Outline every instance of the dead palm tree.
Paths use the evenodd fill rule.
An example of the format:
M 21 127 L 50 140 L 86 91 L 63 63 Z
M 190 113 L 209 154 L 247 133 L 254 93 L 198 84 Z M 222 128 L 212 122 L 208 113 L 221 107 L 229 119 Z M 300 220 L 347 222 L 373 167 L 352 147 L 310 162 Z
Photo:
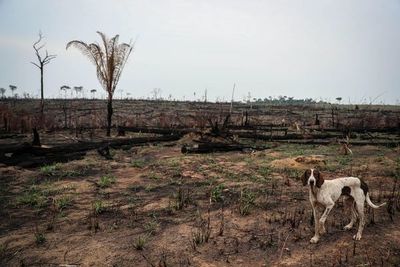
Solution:
M 133 48 L 133 44 L 129 43 L 129 44 L 124 43 L 118 44 L 119 34 L 110 39 L 104 34 L 98 31 L 103 43 L 103 48 L 97 43 L 92 43 L 88 44 L 84 42 L 77 40 L 70 41 L 65 48 L 67 49 L 71 46 L 73 46 L 80 50 L 83 54 L 89 58 L 92 63 L 96 66 L 98 79 L 103 88 L 105 89 L 108 94 L 107 113 L 107 136 L 110 136 L 111 122 L 113 112 L 112 103 L 114 93 L 122 71 Z

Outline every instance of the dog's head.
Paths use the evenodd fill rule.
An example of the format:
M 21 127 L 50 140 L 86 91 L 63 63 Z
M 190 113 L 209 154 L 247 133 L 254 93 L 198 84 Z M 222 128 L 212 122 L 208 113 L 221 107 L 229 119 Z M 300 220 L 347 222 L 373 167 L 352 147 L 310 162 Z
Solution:
M 303 183 L 303 186 L 309 185 L 312 186 L 316 185 L 319 189 L 321 187 L 324 182 L 323 176 L 322 175 L 318 170 L 314 169 L 307 169 L 301 178 Z

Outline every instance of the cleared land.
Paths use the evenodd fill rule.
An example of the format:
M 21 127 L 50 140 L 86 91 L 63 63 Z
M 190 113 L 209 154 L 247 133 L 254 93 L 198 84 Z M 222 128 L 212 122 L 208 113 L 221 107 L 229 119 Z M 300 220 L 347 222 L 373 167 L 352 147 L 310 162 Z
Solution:
M 370 266 L 397 266 L 400 262 L 400 240 L 399 201 L 398 190 L 395 214 L 391 216 L 385 207 L 375 211 L 368 210 L 367 226 L 362 240 L 354 244 L 352 237 L 354 230 L 349 232 L 341 230 L 350 217 L 339 202 L 327 222 L 327 233 L 316 246 L 309 244 L 313 229 L 307 192 L 298 179 L 305 168 L 318 165 L 327 178 L 349 175 L 355 175 L 364 178 L 372 190 L 372 197 L 375 202 L 388 201 L 392 193 L 398 149 L 371 146 L 355 147 L 353 156 L 339 156 L 337 146 L 280 145 L 275 148 L 249 154 L 236 152 L 201 155 L 182 155 L 179 147 L 152 146 L 112 151 L 114 160 L 106 160 L 95 153 L 89 153 L 84 159 L 27 170 L 13 167 L 1 166 L 1 235 L 0 240 L 2 265 L 49 266 L 59 264 L 77 264 L 85 266 L 143 266 L 165 264 L 160 266 L 259 266 L 263 264 L 275 266 L 359 266 L 364 263 Z
M 63 264 L 73 264 L 81 266 L 400 266 L 400 198 L 399 183 L 394 188 L 396 179 L 400 179 L 399 146 L 379 146 L 375 145 L 351 146 L 353 155 L 344 155 L 336 140 L 327 145 L 286 144 L 281 142 L 247 139 L 240 142 L 268 148 L 256 151 L 250 149 L 220 153 L 194 154 L 181 154 L 182 144 L 194 144 L 199 134 L 189 133 L 178 140 L 133 146 L 110 147 L 111 159 L 107 159 L 95 150 L 89 150 L 78 159 L 62 163 L 49 163 L 42 166 L 25 168 L 18 165 L 0 164 L 0 266 L 57 266 Z M 308 167 L 318 167 L 327 179 L 350 175 L 363 178 L 371 188 L 373 202 L 380 203 L 386 201 L 389 205 L 373 211 L 367 207 L 367 224 L 361 241 L 355 242 L 351 239 L 356 230 L 344 231 L 342 227 L 350 221 L 350 215 L 340 200 L 327 219 L 327 232 L 316 245 L 308 243 L 314 230 L 307 190 L 298 179 Z M 104 132 L 97 129 L 94 136 L 78 134 L 73 129 L 40 131 L 43 146 L 76 144 L 80 141 L 97 141 Z M 30 135 L 24 136 L 17 134 L 0 140 L 2 147 L 30 140 Z M 398 141 L 398 133 L 373 133 L 373 140 L 381 138 Z M 311 115 L 304 120 L 309 128 L 315 118 Z M 149 136 L 142 133 L 128 134 L 132 137 Z M 398 109 L 387 112 L 397 117 Z M 357 141 L 362 137 L 368 133 L 357 134 Z M 388 120 L 387 127 L 398 121 Z M 116 140 L 128 137 L 112 137 Z M 163 125 L 149 124 L 154 127 Z

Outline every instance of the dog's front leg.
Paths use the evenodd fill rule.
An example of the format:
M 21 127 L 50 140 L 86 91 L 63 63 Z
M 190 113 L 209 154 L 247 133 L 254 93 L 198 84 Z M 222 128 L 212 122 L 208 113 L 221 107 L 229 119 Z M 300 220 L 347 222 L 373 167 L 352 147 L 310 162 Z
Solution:
M 314 223 L 315 229 L 315 233 L 311 240 L 309 241 L 312 243 L 316 243 L 318 242 L 320 237 L 319 230 L 319 221 L 316 208 L 315 203 L 311 202 L 313 211 Z
M 327 217 L 334 206 L 334 203 L 329 203 L 326 207 L 324 211 L 324 212 L 319 220 L 319 230 L 321 235 L 325 233 L 326 232 L 325 227 L 325 222 L 327 218 Z

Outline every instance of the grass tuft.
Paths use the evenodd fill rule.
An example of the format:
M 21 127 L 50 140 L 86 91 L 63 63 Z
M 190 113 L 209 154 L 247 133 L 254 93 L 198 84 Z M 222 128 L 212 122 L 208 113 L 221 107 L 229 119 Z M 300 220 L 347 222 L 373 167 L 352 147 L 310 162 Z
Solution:
M 103 202 L 100 200 L 96 200 L 96 201 L 92 203 L 93 212 L 97 215 L 98 214 L 99 214 L 103 213 L 106 209 L 106 207 L 105 207 Z
M 116 179 L 114 176 L 110 175 L 106 175 L 101 177 L 98 183 L 99 187 L 103 188 L 107 188 L 111 186 L 111 185 L 115 183 Z

